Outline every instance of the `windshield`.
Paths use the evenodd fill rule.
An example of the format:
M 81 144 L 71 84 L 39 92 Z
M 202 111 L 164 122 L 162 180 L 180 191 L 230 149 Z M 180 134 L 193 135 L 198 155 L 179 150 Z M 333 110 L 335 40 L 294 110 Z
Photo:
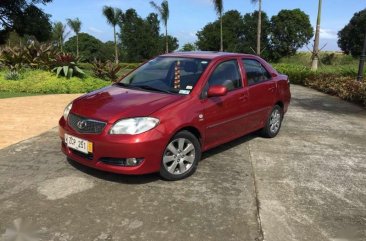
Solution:
M 120 81 L 119 84 L 126 87 L 138 88 L 150 91 L 155 91 L 169 93 L 176 93 L 186 95 L 190 93 L 196 84 L 201 75 L 209 64 L 209 60 L 203 59 L 168 57 L 157 57 L 138 68 Z

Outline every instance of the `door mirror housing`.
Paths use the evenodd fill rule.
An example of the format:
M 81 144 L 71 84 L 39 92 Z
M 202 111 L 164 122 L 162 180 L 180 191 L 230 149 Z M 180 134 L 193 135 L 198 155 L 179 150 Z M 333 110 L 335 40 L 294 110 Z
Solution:
M 222 85 L 215 85 L 211 86 L 208 90 L 207 95 L 209 97 L 217 97 L 226 95 L 228 91 L 226 87 Z

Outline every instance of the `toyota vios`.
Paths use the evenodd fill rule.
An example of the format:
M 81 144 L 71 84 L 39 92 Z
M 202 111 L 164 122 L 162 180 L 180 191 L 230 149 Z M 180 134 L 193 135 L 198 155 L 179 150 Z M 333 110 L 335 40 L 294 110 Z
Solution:
M 157 172 L 165 179 L 176 180 L 190 176 L 196 169 L 202 152 L 251 132 L 261 129 L 264 136 L 273 137 L 277 135 L 280 129 L 284 114 L 287 110 L 290 100 L 290 94 L 288 77 L 279 73 L 262 59 L 256 56 L 230 53 L 187 52 L 162 55 L 147 62 L 114 84 L 79 97 L 67 106 L 59 122 L 59 132 L 62 142 L 62 150 L 70 159 L 87 166 L 105 171 L 123 174 L 143 174 Z

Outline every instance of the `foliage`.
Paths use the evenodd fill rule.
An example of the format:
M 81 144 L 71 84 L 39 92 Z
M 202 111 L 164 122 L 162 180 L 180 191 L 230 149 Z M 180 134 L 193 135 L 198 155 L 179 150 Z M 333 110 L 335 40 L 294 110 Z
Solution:
M 252 13 L 248 13 L 243 16 L 243 34 L 240 39 L 239 50 L 240 52 L 249 53 L 255 53 L 253 52 L 256 48 L 257 38 L 257 25 L 259 12 L 257 11 Z M 268 17 L 266 13 L 262 11 L 261 16 L 261 23 L 262 27 L 261 34 L 261 49 L 262 51 L 261 56 L 266 59 L 269 57 L 270 49 L 270 45 L 268 36 L 270 35 L 270 30 L 271 24 Z
M 79 35 L 81 28 L 82 23 L 81 22 L 78 17 L 75 19 L 67 19 L 67 23 L 68 25 L 76 35 L 76 56 L 79 57 Z
M 186 43 L 186 45 L 185 43 L 180 51 L 193 51 L 197 50 L 197 48 L 195 44 L 193 43 Z
M 242 17 L 238 11 L 233 10 L 227 12 L 222 16 L 223 20 L 223 34 L 225 37 L 223 44 L 223 48 L 227 51 L 232 52 L 239 52 L 238 48 L 241 41 L 240 39 L 243 34 L 244 27 Z M 220 49 L 220 35 L 218 34 L 220 27 L 220 21 L 216 20 L 215 22 L 207 24 L 202 30 L 197 32 L 198 41 L 196 43 L 197 47 L 201 50 L 216 51 Z
M 35 40 L 42 42 L 47 41 L 51 39 L 52 27 L 50 20 L 51 15 L 45 13 L 40 9 L 34 5 L 30 5 L 25 9 L 21 15 L 15 15 L 13 18 L 13 25 L 12 29 L 17 32 L 21 36 L 31 36 L 35 38 Z
M 363 45 L 363 41 L 365 37 L 366 21 L 366 9 L 361 11 L 354 14 L 350 21 L 342 30 L 338 32 L 338 45 L 346 54 L 350 54 L 355 57 L 360 56 L 362 49 Z
M 103 14 L 106 18 L 108 23 L 113 26 L 114 37 L 115 53 L 115 62 L 118 63 L 119 59 L 117 38 L 116 27 L 119 23 L 120 24 L 123 17 L 123 13 L 121 9 L 108 6 L 104 6 L 103 9 Z
M 276 15 L 271 18 L 270 38 L 271 48 L 270 50 L 271 54 L 271 59 L 277 60 L 284 56 L 290 56 L 295 54 L 296 50 L 308 43 L 313 36 L 313 29 L 309 20 L 309 16 L 299 9 L 292 10 L 282 10 Z
M 251 14 L 247 14 L 243 16 L 236 10 L 226 12 L 223 16 L 223 32 L 225 37 L 224 42 L 224 50 L 230 52 L 237 52 L 252 53 L 256 45 L 258 11 Z M 217 33 L 220 27 L 220 23 L 218 19 L 215 22 L 207 24 L 202 30 L 197 33 L 198 40 L 196 43 L 197 47 L 202 50 L 217 51 L 219 48 L 220 37 Z M 263 32 L 261 40 L 262 40 L 261 46 L 266 49 L 262 55 L 267 58 L 269 50 L 269 43 L 268 39 L 270 23 L 265 12 L 262 12 L 262 20 Z
M 316 72 L 312 71 L 309 67 L 293 64 L 274 64 L 273 67 L 279 72 L 288 75 L 291 83 L 298 84 L 310 87 L 325 93 L 337 96 L 345 100 L 351 101 L 366 106 L 366 82 L 360 82 L 356 81 L 357 71 L 356 67 L 351 68 L 338 66 L 325 67 L 321 68 Z
M 160 17 L 161 22 L 162 21 L 165 28 L 165 52 L 168 53 L 169 51 L 169 45 L 168 32 L 167 25 L 168 27 L 169 11 L 169 5 L 167 0 L 163 0 L 163 1 L 159 7 L 154 1 L 150 1 L 150 5 L 157 11 Z
M 18 71 L 14 70 L 10 70 L 12 71 L 7 72 L 4 78 L 7 80 L 18 80 L 22 77 L 21 76 Z
M 58 78 L 52 73 L 48 71 L 40 70 L 29 70 L 22 73 L 22 79 L 19 81 L 13 81 L 5 80 L 4 75 L 5 77 L 6 71 L 0 71 L 0 92 L 11 92 L 18 93 L 22 92 L 29 93 L 55 94 L 68 93 L 82 93 L 89 92 L 101 88 L 110 84 L 111 83 L 94 77 L 88 76 L 84 76 L 84 78 L 71 77 L 70 79 L 62 78 Z
M 79 54 L 80 58 L 84 61 L 91 62 L 95 59 L 102 59 L 104 60 L 109 59 L 113 59 L 114 55 L 113 56 L 114 50 L 114 45 L 112 42 L 109 46 L 111 52 L 108 53 L 107 46 L 102 42 L 98 39 L 93 36 L 86 33 L 80 33 L 79 36 Z M 75 35 L 67 40 L 64 45 L 65 51 L 68 52 L 76 54 L 75 49 L 76 51 L 77 40 Z
M 61 74 L 67 78 L 71 78 L 75 75 L 77 76 L 81 76 L 85 74 L 78 66 L 78 61 L 79 59 L 74 57 L 72 54 L 68 53 L 61 53 L 63 54 L 59 54 L 56 58 L 56 62 L 55 64 L 56 66 L 52 71 L 56 72 L 57 77 Z
M 102 79 L 111 81 L 115 81 L 119 78 L 118 74 L 120 71 L 122 67 L 119 65 L 110 61 L 103 62 L 99 60 L 94 60 L 92 64 L 93 66 L 93 72 L 95 76 Z
M 40 3 L 45 4 L 50 2 L 53 0 L 2 0 L 0 6 L 0 29 L 2 29 L 0 36 L 0 44 L 4 44 L 6 40 L 8 33 L 12 31 L 16 30 L 20 35 L 24 35 L 24 34 L 36 36 L 41 40 L 44 38 L 42 36 L 48 29 L 46 26 L 50 16 L 46 14 L 40 9 L 35 6 L 36 3 Z M 38 35 L 41 31 L 43 34 Z M 36 29 L 37 25 L 40 29 Z M 43 29 L 40 27 L 46 27 Z M 15 29 L 15 24 L 17 25 Z M 37 31 L 36 33 L 32 31 Z
M 61 22 L 55 22 L 52 29 L 52 39 L 57 42 L 58 47 L 60 48 L 61 52 L 63 52 L 63 49 L 64 41 L 70 33 L 69 31 L 66 31 L 66 25 L 65 25 Z
M 6 47 L 0 50 L 0 63 L 7 67 L 11 70 L 18 70 L 24 67 L 34 68 L 39 69 L 51 69 L 55 63 L 55 59 L 57 54 L 58 54 L 58 50 L 51 44 L 41 44 L 37 42 L 32 42 L 27 45 L 18 46 L 12 47 Z
M 141 18 L 134 9 L 128 9 L 123 16 L 122 23 L 120 24 L 121 30 L 121 34 L 120 36 L 122 44 L 123 52 L 123 60 L 130 62 L 140 62 L 151 58 L 157 55 L 165 52 L 165 37 L 159 34 L 160 29 L 158 15 L 154 13 L 149 14 L 146 19 Z M 178 40 L 175 38 L 168 35 L 169 51 L 175 51 L 178 47 Z

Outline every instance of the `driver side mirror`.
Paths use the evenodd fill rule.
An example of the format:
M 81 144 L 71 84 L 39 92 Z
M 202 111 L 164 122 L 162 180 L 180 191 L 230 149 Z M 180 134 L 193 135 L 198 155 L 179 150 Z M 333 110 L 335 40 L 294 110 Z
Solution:
M 207 95 L 209 97 L 217 97 L 226 95 L 228 91 L 226 87 L 222 85 L 215 85 L 211 86 L 208 90 Z

